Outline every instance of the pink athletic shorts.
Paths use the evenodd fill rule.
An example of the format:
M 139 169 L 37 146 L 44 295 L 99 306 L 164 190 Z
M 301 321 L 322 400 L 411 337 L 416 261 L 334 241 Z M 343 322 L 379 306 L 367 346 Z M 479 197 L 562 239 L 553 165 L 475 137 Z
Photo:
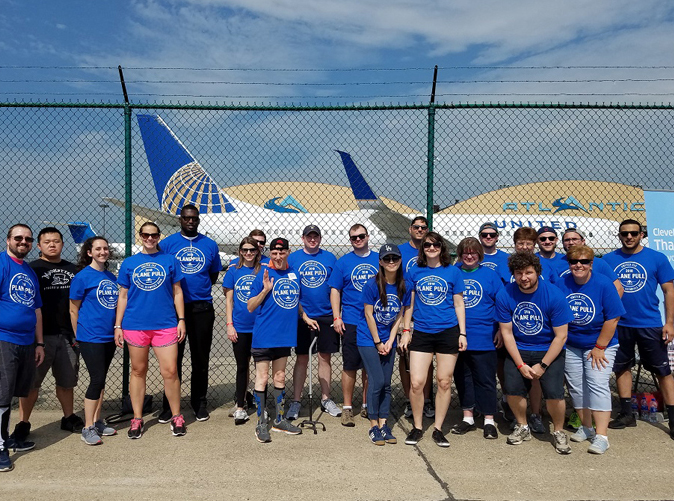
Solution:
M 157 347 L 163 347 L 172 345 L 178 343 L 177 327 L 171 327 L 173 328 L 149 330 L 134 330 L 124 329 L 124 339 L 129 345 L 139 347 L 146 347 L 150 346 Z

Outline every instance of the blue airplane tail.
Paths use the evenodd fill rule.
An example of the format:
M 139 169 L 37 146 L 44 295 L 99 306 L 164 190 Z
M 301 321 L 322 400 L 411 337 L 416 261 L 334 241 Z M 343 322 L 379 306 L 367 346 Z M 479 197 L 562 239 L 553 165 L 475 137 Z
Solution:
M 235 208 L 211 178 L 163 120 L 159 116 L 138 114 L 137 118 L 147 158 L 161 210 L 170 214 L 178 214 L 184 205 L 193 204 L 199 209 L 200 213 L 221 213 L 236 212 Z
M 75 243 L 79 244 L 83 243 L 87 239 L 96 236 L 96 233 L 92 229 L 89 223 L 76 221 L 74 222 L 67 222 L 72 237 Z
M 383 203 L 370 187 L 353 160 L 349 153 L 337 150 L 340 156 L 348 178 L 351 189 L 360 209 L 380 209 L 384 207 Z

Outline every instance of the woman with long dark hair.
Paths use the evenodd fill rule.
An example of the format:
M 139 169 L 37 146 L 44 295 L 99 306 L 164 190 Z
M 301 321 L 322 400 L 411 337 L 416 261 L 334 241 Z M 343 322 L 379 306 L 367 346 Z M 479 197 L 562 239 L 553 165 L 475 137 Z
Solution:
M 375 445 L 396 444 L 397 440 L 387 423 L 391 400 L 391 380 L 395 360 L 397 332 L 402 320 L 404 309 L 410 305 L 412 284 L 403 279 L 402 256 L 398 246 L 391 244 L 384 244 L 379 251 L 379 270 L 376 276 L 369 279 L 363 288 L 362 295 L 364 309 L 357 327 L 357 345 L 369 379 L 367 392 L 368 412 L 371 427 L 368 433 L 370 439 Z
M 180 381 L 177 374 L 178 343 L 185 338 L 185 325 L 183 295 L 180 283 L 182 276 L 181 268 L 175 257 L 161 251 L 158 244 L 161 236 L 160 230 L 156 223 L 146 222 L 141 227 L 139 233 L 142 240 L 142 248 L 140 252 L 124 260 L 120 268 L 118 280 L 120 287 L 115 326 L 115 341 L 120 348 L 126 340 L 131 361 L 129 389 L 134 415 L 127 436 L 133 439 L 141 438 L 144 428 L 142 411 L 145 393 L 149 351 L 152 345 L 164 382 L 164 389 L 173 415 L 169 424 L 174 437 L 186 434 L 185 420 L 180 411 Z
M 77 342 L 88 371 L 90 380 L 84 400 L 85 426 L 82 431 L 82 440 L 88 445 L 97 445 L 102 443 L 100 436 L 116 435 L 117 431 L 106 423 L 100 416 L 106 378 L 116 348 L 114 337 L 115 310 L 118 300 L 118 290 L 117 279 L 108 269 L 108 261 L 111 256 L 108 242 L 105 238 L 97 236 L 88 239 L 83 243 L 78 260 L 78 272 L 72 280 L 69 293 L 70 303 L 70 317 Z
M 251 237 L 245 237 L 241 242 L 238 249 L 239 258 L 235 265 L 229 268 L 223 280 L 223 289 L 226 299 L 226 314 L 227 336 L 232 343 L 235 358 L 237 366 L 236 375 L 236 408 L 233 415 L 236 424 L 244 424 L 249 418 L 245 408 L 249 404 L 246 400 L 249 381 L 249 373 L 251 353 L 252 333 L 257 310 L 251 313 L 247 308 L 247 302 L 250 297 L 252 283 L 261 267 L 261 254 L 257 240 Z

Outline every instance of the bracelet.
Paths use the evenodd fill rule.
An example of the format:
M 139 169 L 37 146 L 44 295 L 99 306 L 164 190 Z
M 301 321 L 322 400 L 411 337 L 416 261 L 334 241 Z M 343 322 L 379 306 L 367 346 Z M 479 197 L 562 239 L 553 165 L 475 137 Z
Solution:
M 178 321 L 185 321 L 185 318 L 184 317 L 180 317 L 179 316 Z
M 43 342 L 36 342 L 36 347 L 43 347 L 43 348 L 45 347 L 45 343 Z
M 380 344 L 384 344 L 383 343 L 380 339 L 380 341 L 374 343 L 375 347 L 376 346 Z
M 334 321 L 341 320 L 341 317 L 336 317 L 332 320 Z
M 233 322 L 230 322 L 226 323 L 226 326 L 232 326 L 234 325 Z
M 403 334 L 404 333 L 407 332 L 411 332 L 411 330 L 409 329 L 402 329 Z
M 116 325 L 115 324 L 114 329 L 120 329 L 123 327 L 120 325 Z
M 517 367 L 518 371 L 519 370 L 523 367 L 527 365 L 526 363 L 523 363 L 518 366 Z
M 459 333 L 459 336 L 467 337 L 465 333 Z
M 595 348 L 597 348 L 601 350 L 604 350 L 608 347 L 606 346 L 602 346 L 598 344 L 595 344 Z

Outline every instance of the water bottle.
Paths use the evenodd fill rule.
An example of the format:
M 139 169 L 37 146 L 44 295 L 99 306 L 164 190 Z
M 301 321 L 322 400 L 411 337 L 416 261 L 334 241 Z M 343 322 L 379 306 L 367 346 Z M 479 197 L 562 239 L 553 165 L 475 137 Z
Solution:
M 639 417 L 639 409 L 638 398 L 636 394 L 632 394 L 631 400 L 631 404 L 632 414 L 635 420 L 640 418 Z
M 650 420 L 650 413 L 649 404 L 646 396 L 644 395 L 641 400 L 640 412 L 640 416 L 641 420 L 648 421 Z
M 650 403 L 649 412 L 649 421 L 652 423 L 657 423 L 658 421 L 657 412 L 658 414 L 658 406 L 656 398 L 652 398 Z

